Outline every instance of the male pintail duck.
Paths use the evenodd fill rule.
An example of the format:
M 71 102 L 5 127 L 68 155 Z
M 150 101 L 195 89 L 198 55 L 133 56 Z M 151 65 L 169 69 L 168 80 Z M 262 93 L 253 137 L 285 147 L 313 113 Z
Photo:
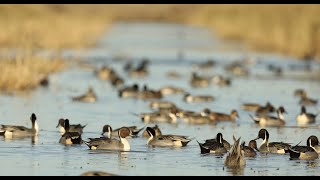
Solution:
M 278 117 L 271 116 L 267 116 L 253 117 L 251 114 L 250 116 L 255 122 L 255 123 L 259 124 L 259 125 L 264 127 L 265 126 L 284 126 L 286 122 L 285 122 L 284 118 L 283 113 L 286 113 L 285 109 L 281 106 L 277 109 L 277 111 Z
M 307 141 L 307 146 L 299 146 L 297 145 L 290 148 L 289 147 L 290 158 L 293 159 L 310 160 L 318 159 L 319 155 L 318 154 L 314 148 L 312 148 L 310 136 Z
M 65 125 L 64 123 L 65 131 L 66 131 L 61 137 L 59 141 L 59 143 L 67 145 L 74 144 L 82 144 L 83 140 L 82 142 L 81 134 L 77 132 L 71 132 L 69 131 L 70 127 L 69 121 L 70 120 L 66 119 L 64 121 Z
M 92 103 L 97 101 L 97 97 L 92 87 L 89 87 L 86 93 L 83 95 L 75 97 L 72 97 L 72 100 L 75 101 L 85 102 Z
M 132 135 L 130 129 L 126 127 L 123 127 L 119 129 L 118 134 L 120 140 L 116 139 L 111 139 L 105 138 L 104 141 L 91 139 L 90 140 L 89 142 L 85 141 L 83 142 L 92 150 L 101 149 L 108 150 L 112 150 L 129 151 L 130 149 L 130 145 L 127 139 L 125 138 Z
M 263 141 L 259 148 L 259 152 L 262 153 L 268 153 L 283 154 L 287 153 L 289 148 L 291 147 L 291 145 L 287 143 L 279 142 L 270 142 L 269 144 L 269 134 L 267 130 L 265 129 L 260 129 L 258 135 L 259 136 L 255 139 L 253 140 L 261 139 L 259 138 L 263 139 Z
M 218 142 L 216 141 L 219 140 L 221 137 L 223 145 L 227 150 L 231 150 L 230 149 L 231 146 L 229 142 L 224 139 L 222 133 L 217 133 L 216 138 L 212 139 L 208 139 L 204 141 L 206 142 L 202 145 L 207 146 L 213 143 L 214 143 Z
M 315 148 L 315 150 L 319 155 L 320 151 L 320 147 L 318 139 L 316 136 L 313 135 L 311 136 L 307 139 L 307 146 L 309 146 L 313 148 L 314 150 Z
M 182 118 L 186 123 L 193 124 L 202 124 L 215 123 L 215 122 L 211 120 L 208 116 L 203 116 L 199 113 L 200 114 L 192 114 L 186 115 Z
M 235 121 L 237 117 L 239 118 L 238 112 L 236 110 L 232 110 L 230 114 L 231 115 L 217 112 L 212 112 L 210 109 L 206 108 L 201 112 L 203 114 L 201 115 L 208 116 L 211 120 L 216 121 Z
M 206 143 L 200 143 L 197 141 L 199 145 L 201 152 L 201 154 L 211 153 L 218 154 L 223 154 L 227 152 L 227 150 L 228 144 L 230 149 L 230 144 L 226 141 L 224 140 L 221 133 L 218 133 L 216 139 L 209 139 L 204 142 Z M 226 145 L 225 143 L 226 142 Z
M 299 126 L 308 124 L 315 123 L 316 118 L 318 114 L 307 113 L 306 110 L 305 106 L 302 106 L 301 109 L 301 113 L 298 115 L 297 115 L 296 119 L 297 123 Z
M 161 88 L 160 87 L 160 91 L 162 94 L 163 95 L 177 94 L 184 93 L 185 91 L 185 90 L 179 87 L 171 86 L 166 86 Z
M 244 156 L 247 157 L 255 157 L 257 153 L 255 152 L 260 150 L 257 148 L 257 144 L 255 140 L 252 140 L 250 141 L 248 146 L 245 146 L 245 142 L 244 141 L 241 145 L 241 148 L 244 152 Z
M 154 129 L 150 127 L 147 127 L 147 131 L 150 137 L 147 142 L 147 145 L 151 146 L 170 147 L 180 147 L 187 146 L 187 144 L 193 139 L 188 138 L 188 136 L 174 135 L 160 135 L 156 136 L 156 133 Z
M 224 165 L 228 167 L 240 167 L 245 165 L 246 163 L 244 152 L 241 148 L 240 145 L 240 136 L 236 141 L 235 137 L 233 137 L 234 141 L 234 143 L 231 148 L 224 162 Z
M 6 138 L 17 137 L 34 136 L 38 135 L 39 129 L 38 123 L 37 123 L 36 119 L 37 119 L 35 114 L 33 113 L 32 112 L 30 119 L 32 123 L 32 127 L 30 128 L 24 127 L 24 126 L 6 125 L 0 125 L 0 135 L 2 135 Z
M 118 90 L 118 93 L 119 97 L 124 98 L 137 98 L 139 94 L 139 88 L 138 84 L 133 84 L 132 86 L 124 87 Z
M 109 138 L 113 137 L 117 137 L 118 133 L 118 131 L 121 129 L 119 128 L 113 130 L 110 125 L 106 125 L 103 127 L 102 134 L 102 135 L 107 137 Z M 129 128 L 131 132 L 131 137 L 137 137 L 139 133 L 140 132 L 145 128 L 143 127 L 139 129 L 138 130 L 137 126 L 127 126 L 127 128 Z
M 153 109 L 168 108 L 175 108 L 176 106 L 173 102 L 165 101 L 152 101 L 149 103 L 149 107 Z
M 82 126 L 81 124 L 71 124 L 73 125 L 69 125 L 69 132 L 77 132 L 81 134 L 83 133 L 83 129 L 87 126 L 85 125 Z M 64 124 L 65 126 L 65 119 L 61 119 L 63 118 L 59 119 L 58 124 L 56 127 L 56 128 L 60 127 L 60 133 L 63 134 L 66 132 L 65 129 Z
M 201 88 L 208 87 L 209 85 L 209 78 L 205 77 L 202 77 L 197 74 L 198 73 L 193 72 L 191 78 L 190 82 L 191 86 L 197 88 Z
M 275 111 L 275 109 L 273 105 L 269 102 L 267 102 L 265 106 L 262 106 L 258 108 L 255 112 L 256 115 L 259 116 L 263 116 L 269 113 L 271 113 Z
M 194 96 L 188 93 L 187 92 L 184 96 L 183 100 L 186 102 L 191 103 L 207 102 L 212 102 L 214 99 L 214 97 L 210 95 L 194 95 Z
M 153 126 L 155 127 L 150 127 L 153 128 L 155 131 L 155 136 L 163 135 L 162 134 L 162 133 L 159 127 L 158 126 L 158 125 Z M 145 129 L 143 133 L 143 137 L 151 138 L 150 137 L 150 136 L 148 132 L 147 133 L 147 129 Z

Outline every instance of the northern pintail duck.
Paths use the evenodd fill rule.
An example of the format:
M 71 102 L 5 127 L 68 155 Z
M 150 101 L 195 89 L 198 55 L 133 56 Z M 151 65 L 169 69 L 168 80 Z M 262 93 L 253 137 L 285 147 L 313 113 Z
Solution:
M 224 145 L 223 138 L 221 133 L 218 133 L 216 138 L 214 142 L 214 140 L 206 140 L 206 142 L 205 143 L 201 143 L 197 141 L 199 145 L 201 154 L 211 153 L 218 154 L 222 154 L 227 153 L 227 150 L 225 146 Z
M 162 122 L 173 123 L 177 123 L 177 119 L 176 115 L 170 112 L 170 113 L 153 112 L 149 113 L 142 113 L 138 115 L 144 123 L 157 123 Z
M 212 112 L 210 109 L 206 108 L 201 112 L 203 114 L 201 115 L 208 116 L 211 120 L 216 121 L 235 121 L 237 117 L 238 119 L 239 117 L 238 112 L 236 110 L 232 110 L 230 114 L 231 115 L 227 114 L 218 112 Z
M 161 92 L 156 90 L 148 89 L 149 88 L 145 85 L 144 84 L 143 89 L 139 94 L 139 98 L 144 99 L 161 99 L 163 96 Z
M 100 171 L 88 171 L 83 173 L 79 176 L 117 176 L 117 175 L 106 172 Z
M 310 160 L 318 159 L 319 156 L 315 149 L 311 147 L 311 141 L 310 136 L 307 141 L 307 146 L 299 146 L 297 145 L 290 148 L 289 147 L 290 158 L 293 159 Z
M 187 92 L 184 96 L 183 100 L 186 102 L 191 103 L 207 102 L 212 102 L 214 99 L 214 97 L 210 95 L 192 95 L 188 93 Z
M 297 123 L 299 126 L 308 124 L 313 123 L 315 123 L 316 118 L 318 114 L 307 113 L 306 110 L 305 106 L 302 106 L 301 109 L 301 113 L 298 115 L 297 115 L 296 119 Z
M 160 135 L 156 136 L 155 130 L 153 128 L 149 127 L 147 127 L 147 131 L 150 137 L 147 142 L 147 145 L 151 146 L 170 147 L 178 147 L 187 146 L 187 144 L 193 139 L 188 138 L 188 136 L 174 135 Z
M 175 108 L 176 106 L 173 102 L 165 101 L 152 101 L 149 103 L 149 107 L 153 109 L 157 109 L 166 108 L 170 109 L 171 108 Z
M 118 75 L 115 75 L 111 77 L 110 82 L 113 87 L 117 87 L 124 84 L 124 79 L 122 78 Z
M 201 69 L 208 69 L 214 67 L 214 66 L 216 63 L 214 60 L 210 59 L 207 60 L 207 61 L 200 63 L 191 65 L 193 66 L 193 67 Z
M 87 126 L 85 125 L 82 126 L 81 124 L 71 124 L 73 125 L 69 125 L 69 132 L 77 132 L 81 134 L 83 133 L 83 129 Z M 64 125 L 65 127 L 65 119 L 61 119 L 63 118 L 59 119 L 58 124 L 56 127 L 56 128 L 60 127 L 60 133 L 63 134 L 66 132 Z
M 142 59 L 142 60 L 139 65 L 135 68 L 131 68 L 133 67 L 131 65 L 126 67 L 126 70 L 128 74 L 132 77 L 137 77 L 135 78 L 143 77 L 147 76 L 149 74 L 148 70 L 148 66 L 150 62 L 148 59 Z
M 203 116 L 199 113 L 197 114 L 192 114 L 186 115 L 182 118 L 186 123 L 193 124 L 201 124 L 214 123 L 214 121 L 213 121 L 207 116 Z
M 204 87 L 208 87 L 210 82 L 209 80 L 210 79 L 206 77 L 202 77 L 198 75 L 198 74 L 194 72 L 194 74 L 193 72 L 190 80 L 190 83 L 192 87 L 200 88 Z
M 248 69 L 244 67 L 243 63 L 242 62 L 234 61 L 236 62 L 232 62 L 231 64 L 225 66 L 224 70 L 225 68 L 225 72 L 226 71 L 235 75 L 243 76 L 247 76 L 249 73 Z
M 224 162 L 224 166 L 225 165 L 228 167 L 240 167 L 245 165 L 246 163 L 244 152 L 241 148 L 240 145 L 240 136 L 236 141 L 235 137 L 233 137 L 234 141 L 234 143 L 231 148 Z
M 162 134 L 162 133 L 158 125 L 153 126 L 155 127 L 150 127 L 153 128 L 155 131 L 155 136 L 163 135 Z M 150 136 L 148 132 L 147 133 L 147 129 L 145 129 L 143 133 L 143 137 L 145 137 L 149 138 Z
M 260 106 L 255 112 L 256 115 L 259 116 L 263 116 L 269 113 L 271 113 L 275 111 L 275 109 L 273 105 L 269 102 L 267 102 L 265 106 Z
M 222 86 L 227 86 L 231 85 L 231 79 L 229 78 L 224 77 L 221 75 L 214 75 L 211 79 L 212 82 L 217 85 Z
M 299 101 L 299 104 L 302 105 L 309 106 L 313 106 L 317 105 L 318 101 L 319 100 L 310 98 L 305 94 L 303 95 L 302 95 Z
M 320 147 L 318 139 L 316 136 L 313 135 L 311 136 L 307 139 L 307 146 L 309 146 L 313 148 L 314 150 L 315 148 L 315 150 L 319 155 L 320 151 Z
M 260 129 L 258 135 L 259 136 L 255 139 L 253 140 L 261 139 L 259 138 L 263 139 L 263 141 L 259 148 L 259 152 L 262 153 L 268 153 L 283 154 L 288 152 L 288 150 L 291 146 L 290 144 L 282 142 L 270 142 L 269 144 L 269 134 L 267 130 L 265 129 Z
M 220 141 L 221 141 L 223 145 L 226 150 L 229 150 L 230 148 L 231 147 L 229 142 L 224 139 L 222 133 L 217 133 L 216 138 L 212 139 L 208 139 L 204 141 L 206 142 L 202 144 L 202 146 L 207 147 Z
M 103 80 L 107 80 L 112 79 L 110 78 L 114 75 L 115 71 L 112 68 L 105 65 L 100 68 L 101 69 L 94 70 L 94 74 L 100 79 Z
M 111 126 L 109 125 L 105 125 L 104 127 L 103 125 L 102 135 L 109 138 L 113 137 L 117 137 L 118 135 L 118 131 L 121 129 L 119 128 L 113 130 Z M 127 128 L 129 128 L 131 132 L 131 137 L 135 137 L 138 136 L 139 132 L 140 132 L 145 128 L 143 127 L 139 129 L 138 130 L 137 126 L 127 126 Z
M 72 97 L 72 100 L 75 101 L 85 102 L 92 103 L 97 101 L 97 97 L 92 87 L 89 87 L 87 91 L 84 95 L 81 95 L 76 97 Z
M 260 150 L 257 148 L 257 144 L 255 140 L 251 140 L 248 145 L 249 146 L 245 146 L 245 142 L 244 141 L 241 145 L 241 148 L 244 152 L 244 156 L 247 157 L 255 157 L 257 153 L 255 152 Z
M 133 84 L 132 86 L 124 87 L 118 90 L 118 93 L 119 97 L 124 98 L 132 98 L 130 97 L 137 98 L 139 95 L 139 88 L 138 84 Z
M 61 137 L 59 141 L 59 143 L 67 145 L 74 144 L 82 144 L 83 140 L 82 142 L 81 134 L 77 132 L 70 132 L 69 130 L 70 126 L 69 121 L 70 120 L 66 119 L 64 121 L 65 125 L 64 123 L 65 131 L 66 131 Z
M 251 114 L 250 116 L 255 122 L 255 123 L 259 124 L 259 125 L 264 127 L 265 126 L 284 126 L 286 122 L 285 122 L 284 118 L 283 113 L 286 113 L 285 109 L 282 106 L 277 109 L 277 113 L 278 117 L 271 116 L 267 116 L 253 117 Z
M 17 137 L 34 136 L 38 135 L 39 131 L 39 127 L 37 122 L 36 119 L 37 119 L 35 114 L 33 112 L 30 117 L 30 119 L 32 123 L 32 127 L 31 128 L 23 127 L 25 126 L 7 125 L 0 125 L 0 135 L 2 135 L 6 138 Z
M 185 91 L 185 90 L 179 87 L 171 86 L 167 86 L 160 88 L 160 91 L 162 95 L 178 94 L 186 92 Z
M 130 146 L 129 142 L 126 138 L 126 137 L 131 136 L 131 132 L 129 128 L 125 127 L 123 127 L 119 129 L 118 134 L 120 140 L 116 139 L 111 139 L 105 138 L 104 141 L 91 139 L 90 140 L 89 142 L 85 141 L 84 141 L 87 146 L 92 150 L 100 149 L 109 150 L 119 150 L 128 151 L 130 150 Z

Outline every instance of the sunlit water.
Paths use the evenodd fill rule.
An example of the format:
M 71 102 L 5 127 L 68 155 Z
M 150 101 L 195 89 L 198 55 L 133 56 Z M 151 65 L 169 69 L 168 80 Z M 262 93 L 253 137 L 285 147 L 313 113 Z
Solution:
M 309 77 L 317 77 L 313 74 L 319 71 L 319 64 L 312 64 L 312 71 L 290 70 L 289 65 L 304 67 L 303 63 L 294 59 L 268 54 L 261 55 L 241 50 L 238 45 L 229 44 L 214 37 L 207 30 L 174 24 L 163 24 L 141 23 L 132 24 L 120 23 L 115 25 L 101 38 L 96 47 L 81 56 L 84 61 L 98 68 L 105 64 L 112 66 L 124 78 L 127 86 L 136 82 L 141 85 L 146 84 L 153 89 L 171 85 L 184 88 L 192 94 L 209 94 L 215 96 L 215 101 L 211 103 L 200 103 L 188 104 L 182 101 L 182 95 L 169 95 L 162 98 L 176 103 L 178 107 L 190 110 L 199 111 L 207 107 L 213 110 L 229 113 L 233 108 L 238 110 L 240 118 L 236 123 L 219 123 L 215 125 L 190 125 L 181 121 L 176 125 L 158 123 L 163 134 L 173 134 L 188 135 L 196 138 L 185 147 L 181 148 L 151 148 L 146 145 L 148 139 L 140 137 L 129 140 L 131 147 L 131 152 L 122 152 L 90 151 L 85 144 L 79 145 L 65 146 L 58 143 L 60 135 L 56 127 L 59 118 L 68 118 L 72 124 L 79 123 L 88 125 L 84 130 L 83 139 L 100 136 L 103 125 L 110 124 L 113 128 L 135 125 L 139 127 L 146 126 L 141 120 L 131 113 L 151 112 L 147 101 L 128 99 L 119 99 L 116 87 L 112 87 L 108 82 L 97 79 L 93 74 L 93 70 L 75 65 L 65 71 L 50 76 L 50 86 L 46 88 L 39 88 L 30 94 L 24 97 L 0 95 L 0 123 L 32 126 L 29 118 L 32 112 L 37 114 L 40 130 L 39 136 L 35 139 L 30 138 L 9 140 L 0 137 L 0 150 L 1 162 L 0 175 L 77 175 L 90 170 L 98 170 L 121 175 L 316 175 L 320 175 L 319 159 L 312 161 L 290 160 L 288 155 L 259 155 L 255 158 L 247 158 L 246 165 L 243 169 L 234 171 L 224 167 L 224 160 L 226 156 L 206 155 L 201 155 L 197 140 L 201 142 L 206 139 L 215 137 L 218 132 L 223 133 L 225 139 L 232 143 L 232 136 L 240 137 L 247 142 L 256 137 L 260 127 L 254 124 L 250 118 L 249 113 L 240 109 L 240 105 L 245 102 L 255 102 L 263 104 L 269 101 L 277 107 L 283 105 L 288 112 L 285 116 L 287 127 L 279 128 L 267 128 L 270 134 L 270 141 L 280 141 L 305 144 L 307 138 L 311 135 L 315 135 L 320 139 L 319 128 L 291 128 L 296 125 L 295 117 L 300 111 L 297 98 L 292 95 L 296 88 L 305 88 L 311 97 L 319 98 L 320 86 L 320 80 L 309 80 Z M 222 87 L 211 85 L 207 88 L 191 88 L 189 81 L 193 63 L 205 62 L 209 57 L 217 61 L 217 65 L 209 70 L 201 73 L 207 75 L 221 74 L 226 75 L 223 66 L 233 61 L 246 57 L 248 55 L 260 58 L 255 64 L 249 65 L 251 74 L 247 77 L 232 76 L 232 85 L 228 87 Z M 144 57 L 148 57 L 151 61 L 149 76 L 141 79 L 130 78 L 123 70 L 124 63 L 128 60 L 137 61 Z M 97 102 L 92 104 L 71 102 L 71 97 L 79 95 L 85 92 L 92 85 L 99 98 Z M 265 69 L 269 63 L 274 63 L 284 68 L 284 77 L 277 77 Z M 181 75 L 181 79 L 171 79 L 165 76 L 168 71 L 176 71 Z M 308 111 L 316 113 L 319 109 L 319 105 L 315 107 L 307 107 Z M 67 50 L 64 56 L 72 56 L 73 50 Z M 319 116 L 316 124 L 311 127 L 319 126 Z M 122 59 L 114 60 L 121 55 Z

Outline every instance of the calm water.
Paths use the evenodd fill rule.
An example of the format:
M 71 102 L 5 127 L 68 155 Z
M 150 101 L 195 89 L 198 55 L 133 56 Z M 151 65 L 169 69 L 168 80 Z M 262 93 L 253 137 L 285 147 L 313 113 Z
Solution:
M 255 158 L 247 158 L 246 167 L 235 172 L 224 167 L 224 160 L 226 156 L 206 155 L 201 155 L 199 146 L 195 140 L 202 141 L 206 139 L 215 137 L 218 132 L 223 133 L 225 139 L 232 143 L 232 136 L 240 137 L 247 142 L 256 137 L 260 127 L 254 124 L 250 118 L 249 113 L 240 109 L 240 105 L 245 102 L 251 102 L 264 103 L 268 100 L 277 107 L 281 105 L 285 106 L 288 113 L 285 117 L 288 127 L 278 128 L 267 128 L 270 134 L 270 141 L 283 141 L 295 144 L 302 141 L 303 146 L 310 135 L 315 135 L 320 139 L 319 128 L 319 118 L 314 126 L 307 128 L 291 128 L 296 125 L 295 117 L 300 111 L 297 98 L 293 96 L 293 91 L 298 88 L 305 88 L 311 97 L 319 99 L 320 85 L 319 79 L 313 80 L 319 73 L 319 64 L 313 63 L 311 71 L 306 72 L 300 69 L 305 66 L 301 61 L 275 55 L 265 54 L 259 54 L 243 51 L 241 45 L 221 41 L 205 30 L 176 24 L 131 23 L 133 24 L 118 23 L 101 38 L 96 47 L 81 55 L 83 61 L 97 68 L 105 64 L 110 65 L 125 79 L 126 84 L 130 85 L 134 83 L 145 84 L 154 89 L 169 85 L 181 87 L 194 94 L 209 94 L 215 96 L 215 101 L 211 103 L 186 104 L 182 99 L 182 95 L 167 95 L 162 100 L 169 100 L 176 103 L 178 107 L 190 110 L 199 111 L 207 107 L 213 110 L 229 113 L 233 108 L 238 110 L 240 118 L 236 123 L 220 123 L 216 125 L 190 125 L 181 121 L 176 125 L 158 123 L 163 134 L 175 134 L 188 135 L 196 138 L 183 148 L 151 148 L 146 145 L 147 139 L 140 137 L 129 140 L 131 147 L 131 152 L 118 152 L 90 151 L 85 144 L 81 145 L 64 146 L 58 143 L 60 135 L 56 127 L 59 118 L 68 118 L 72 124 L 77 123 L 88 124 L 84 130 L 83 139 L 91 137 L 99 137 L 103 125 L 109 124 L 114 128 L 133 125 L 140 127 L 145 125 L 142 121 L 131 113 L 151 112 L 147 101 L 118 98 L 116 88 L 112 87 L 108 82 L 97 79 L 93 74 L 93 69 L 83 67 L 75 64 L 65 71 L 50 76 L 50 86 L 46 88 L 40 88 L 23 97 L 0 95 L 0 123 L 32 126 L 29 118 L 32 112 L 36 113 L 40 129 L 39 136 L 35 139 L 30 138 L 9 140 L 0 137 L 0 153 L 2 165 L 0 169 L 0 175 L 77 175 L 90 170 L 99 170 L 121 175 L 316 175 L 320 175 L 319 159 L 314 161 L 289 160 L 289 155 L 259 155 Z M 189 84 L 190 75 L 193 70 L 192 64 L 206 61 L 209 57 L 217 61 L 217 65 L 211 69 L 199 73 L 206 75 L 223 74 L 232 78 L 232 85 L 228 87 L 220 87 L 212 84 L 207 88 L 192 88 Z M 149 76 L 141 79 L 130 78 L 123 70 L 123 66 L 126 61 L 137 61 L 144 57 L 148 57 L 151 61 Z M 248 56 L 256 58 L 256 63 L 249 65 L 251 75 L 247 77 L 237 77 L 225 73 L 223 66 L 233 61 L 242 59 Z M 88 86 L 92 86 L 98 96 L 98 102 L 90 104 L 72 102 L 70 97 L 79 95 L 85 92 Z M 266 68 L 271 62 L 284 68 L 284 73 L 282 77 L 276 77 Z M 181 75 L 181 79 L 169 79 L 165 74 L 169 71 L 176 71 Z M 308 111 L 315 113 L 320 110 L 319 105 L 315 107 L 307 107 Z M 64 56 L 73 56 L 77 51 L 66 50 Z M 299 67 L 295 71 L 288 68 L 292 66 Z M 184 56 L 177 56 L 178 52 Z M 262 140 L 258 140 L 259 146 Z

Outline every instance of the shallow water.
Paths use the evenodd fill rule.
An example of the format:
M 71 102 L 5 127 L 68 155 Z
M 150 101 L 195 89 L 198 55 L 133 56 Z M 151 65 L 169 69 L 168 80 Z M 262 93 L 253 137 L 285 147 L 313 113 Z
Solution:
M 295 118 L 300 111 L 297 98 L 293 96 L 293 91 L 298 88 L 304 88 L 314 98 L 319 98 L 320 87 L 319 74 L 320 65 L 313 61 L 311 72 L 301 70 L 305 65 L 302 61 L 273 54 L 259 54 L 242 50 L 241 45 L 229 43 L 218 39 L 204 29 L 194 28 L 182 25 L 172 24 L 140 23 L 118 23 L 105 34 L 98 43 L 96 47 L 82 54 L 82 61 L 96 67 L 100 67 L 105 64 L 112 66 L 124 78 L 127 86 L 136 82 L 141 85 L 146 84 L 153 89 L 171 85 L 184 88 L 192 94 L 209 94 L 215 96 L 215 101 L 211 103 L 198 103 L 188 104 L 182 101 L 182 95 L 167 95 L 162 100 L 169 100 L 176 103 L 178 107 L 190 110 L 199 111 L 205 108 L 228 113 L 233 109 L 237 109 L 240 117 L 235 123 L 222 122 L 215 125 L 191 125 L 180 121 L 177 125 L 158 123 L 163 134 L 173 134 L 188 135 L 196 138 L 185 147 L 181 148 L 151 148 L 146 145 L 147 139 L 141 137 L 130 139 L 131 151 L 127 152 L 90 151 L 85 144 L 79 145 L 65 146 L 58 143 L 60 135 L 56 127 L 59 118 L 68 118 L 71 124 L 79 123 L 87 125 L 82 136 L 84 140 L 90 137 L 99 137 L 103 126 L 109 123 L 113 128 L 135 125 L 139 127 L 146 126 L 141 120 L 131 113 L 151 112 L 147 101 L 131 99 L 120 99 L 117 95 L 117 90 L 106 81 L 99 80 L 93 74 L 93 69 L 80 67 L 76 64 L 66 71 L 50 76 L 50 86 L 46 88 L 39 88 L 30 94 L 23 97 L 0 95 L 0 123 L 32 126 L 29 118 L 32 112 L 36 113 L 40 129 L 39 136 L 35 139 L 30 138 L 9 140 L 0 136 L 0 153 L 2 165 L 0 169 L 0 175 L 77 175 L 90 170 L 98 170 L 121 175 L 296 175 L 320 175 L 319 159 L 312 161 L 290 160 L 288 155 L 259 155 L 255 158 L 247 158 L 246 165 L 243 169 L 234 170 L 224 167 L 224 160 L 226 156 L 206 155 L 201 155 L 199 146 L 195 140 L 202 141 L 209 138 L 214 138 L 218 132 L 223 133 L 225 139 L 232 143 L 232 136 L 240 137 L 247 142 L 257 136 L 260 127 L 254 124 L 248 115 L 252 112 L 247 112 L 240 109 L 240 105 L 245 102 L 255 102 L 263 104 L 269 101 L 277 107 L 283 105 L 288 112 L 285 116 L 287 126 L 282 128 L 267 127 L 270 134 L 270 141 L 280 141 L 305 144 L 307 138 L 311 135 L 315 135 L 320 139 L 319 128 L 319 116 L 316 123 L 307 128 L 297 128 Z M 207 75 L 213 75 L 217 73 L 228 75 L 223 71 L 223 66 L 235 60 L 250 56 L 257 59 L 255 64 L 249 65 L 250 73 L 248 77 L 232 76 L 232 85 L 228 87 L 221 87 L 214 85 L 204 88 L 192 88 L 189 84 L 190 75 L 193 70 L 192 64 L 205 61 L 209 58 L 216 60 L 218 64 L 213 68 L 200 73 Z M 147 56 L 151 61 L 149 76 L 141 79 L 130 78 L 123 70 L 124 63 L 129 60 L 136 61 Z M 79 95 L 85 92 L 92 85 L 99 98 L 97 102 L 92 104 L 71 102 L 71 97 Z M 284 73 L 282 77 L 278 77 L 267 71 L 266 66 L 271 63 L 284 67 Z M 176 71 L 181 75 L 181 79 L 169 79 L 165 74 L 169 71 Z M 319 105 L 315 107 L 307 107 L 308 111 L 315 113 L 319 111 Z M 68 50 L 63 55 L 72 57 L 77 51 Z M 288 68 L 292 66 L 298 67 L 297 71 Z M 259 146 L 262 140 L 258 140 Z

